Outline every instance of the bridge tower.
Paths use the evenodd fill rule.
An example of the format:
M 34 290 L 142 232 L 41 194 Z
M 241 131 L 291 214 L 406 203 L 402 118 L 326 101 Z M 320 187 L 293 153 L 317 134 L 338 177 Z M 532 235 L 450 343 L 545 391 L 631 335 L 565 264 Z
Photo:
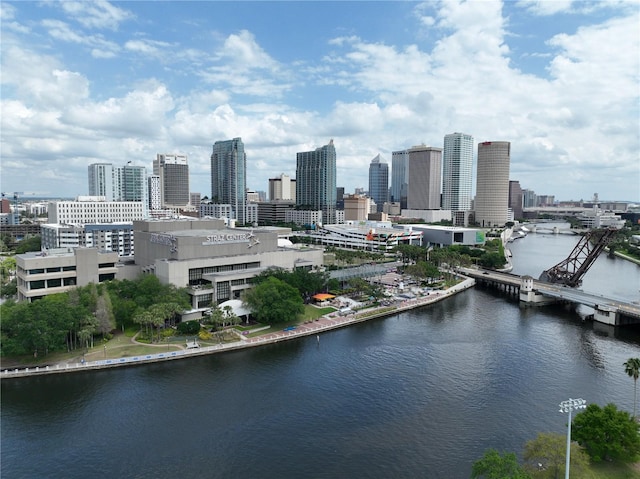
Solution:
M 583 277 L 602 251 L 611 241 L 617 233 L 617 229 L 613 228 L 608 228 L 603 230 L 590 230 L 583 236 L 567 258 L 554 266 L 544 271 L 540 276 L 539 280 L 551 283 L 559 283 L 571 287 L 576 287 L 581 285 Z

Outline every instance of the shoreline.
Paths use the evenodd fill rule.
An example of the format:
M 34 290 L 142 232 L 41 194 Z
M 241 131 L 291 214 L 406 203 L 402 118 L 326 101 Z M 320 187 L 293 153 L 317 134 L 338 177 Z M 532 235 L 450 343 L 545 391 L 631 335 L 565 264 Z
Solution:
M 294 329 L 286 331 L 282 330 L 253 338 L 243 338 L 236 342 L 198 348 L 152 354 L 145 354 L 115 359 L 106 359 L 79 363 L 61 363 L 54 365 L 22 368 L 3 369 L 0 373 L 0 380 L 5 379 L 96 370 L 147 364 L 186 358 L 203 356 L 282 342 L 338 329 L 373 319 L 388 317 L 410 310 L 429 305 L 447 298 L 473 287 L 475 283 L 475 279 L 463 277 L 461 282 L 445 290 L 417 298 L 403 301 L 394 307 L 386 307 L 367 309 L 356 312 L 346 316 L 339 316 L 334 312 L 319 318 L 314 322 L 301 324 Z

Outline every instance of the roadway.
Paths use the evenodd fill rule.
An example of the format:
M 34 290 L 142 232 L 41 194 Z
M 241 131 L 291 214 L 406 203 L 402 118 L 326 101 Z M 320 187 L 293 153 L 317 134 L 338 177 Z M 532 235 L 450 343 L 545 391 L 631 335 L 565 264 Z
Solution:
M 544 282 L 534 279 L 533 285 L 534 290 L 546 296 L 558 299 L 559 300 L 581 304 L 592 308 L 605 306 L 624 315 L 636 318 L 640 318 L 640 303 L 636 302 L 631 302 L 624 299 L 592 293 L 558 284 Z M 513 274 L 486 270 L 466 268 L 458 268 L 459 272 L 467 276 L 472 277 L 480 281 L 494 282 L 515 287 L 519 287 L 521 283 L 521 276 Z

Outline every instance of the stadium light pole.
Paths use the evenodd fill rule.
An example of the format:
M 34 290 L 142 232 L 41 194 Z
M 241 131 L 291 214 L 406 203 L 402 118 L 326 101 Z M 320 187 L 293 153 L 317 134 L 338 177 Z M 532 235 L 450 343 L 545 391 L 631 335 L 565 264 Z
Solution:
M 565 479 L 569 479 L 570 455 L 572 412 L 574 410 L 586 409 L 586 401 L 583 399 L 570 399 L 561 402 L 559 406 L 560 408 L 559 412 L 564 413 L 568 413 L 567 444 L 566 456 Z

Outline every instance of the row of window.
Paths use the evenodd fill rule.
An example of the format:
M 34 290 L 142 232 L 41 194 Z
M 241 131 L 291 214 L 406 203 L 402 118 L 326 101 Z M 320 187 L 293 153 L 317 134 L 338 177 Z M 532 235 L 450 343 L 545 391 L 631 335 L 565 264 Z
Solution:
M 32 269 L 28 270 L 28 274 L 31 275 L 47 273 L 52 273 L 64 271 L 76 271 L 76 267 L 74 264 L 73 266 L 53 267 L 48 268 Z

